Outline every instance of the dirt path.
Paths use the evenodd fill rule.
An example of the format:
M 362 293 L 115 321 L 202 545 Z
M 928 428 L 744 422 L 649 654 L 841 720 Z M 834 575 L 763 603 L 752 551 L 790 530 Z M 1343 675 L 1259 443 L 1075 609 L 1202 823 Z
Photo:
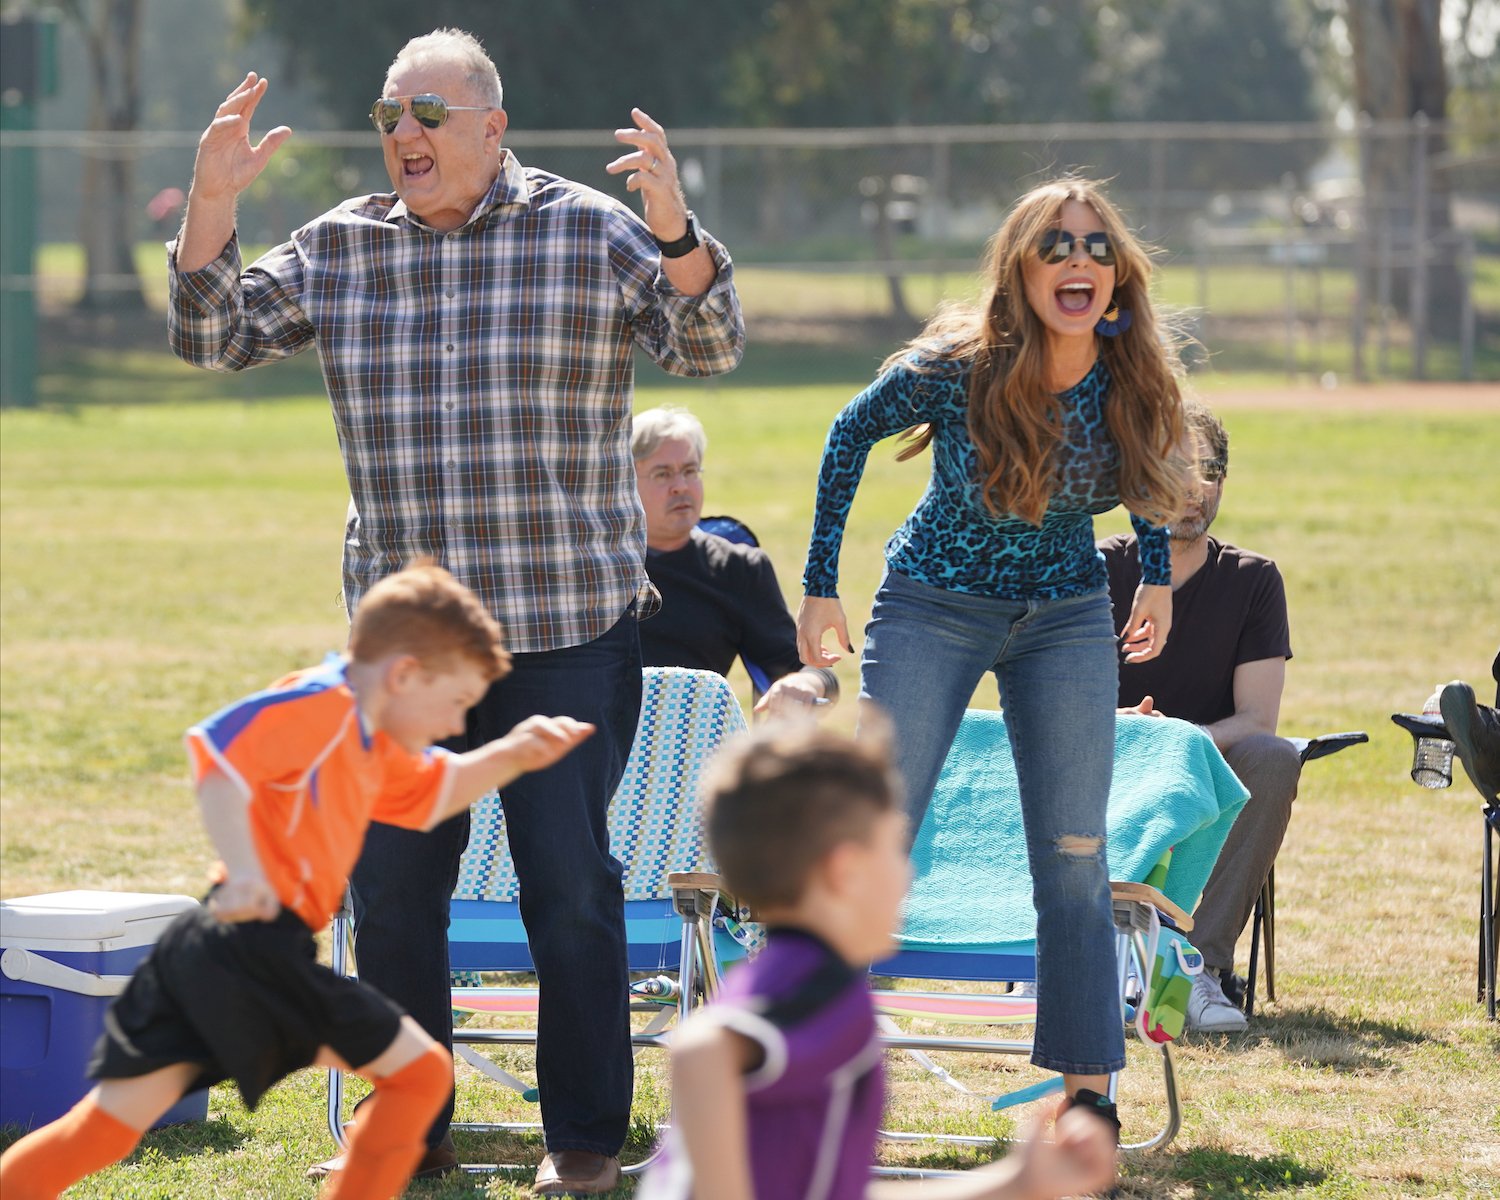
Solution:
M 1500 383 L 1399 383 L 1395 384 L 1345 385 L 1329 389 L 1308 385 L 1248 388 L 1233 386 L 1203 388 L 1204 400 L 1215 408 L 1237 408 L 1267 410 L 1410 411 L 1435 411 L 1500 414 Z

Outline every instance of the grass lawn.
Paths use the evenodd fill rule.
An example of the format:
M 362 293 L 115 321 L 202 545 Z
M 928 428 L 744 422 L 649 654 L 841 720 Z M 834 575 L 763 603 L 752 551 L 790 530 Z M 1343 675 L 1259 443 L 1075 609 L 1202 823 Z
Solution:
M 1410 403 L 1279 409 L 1225 402 L 1235 461 L 1217 532 L 1278 558 L 1288 581 L 1294 647 L 1282 731 L 1368 730 L 1372 743 L 1309 767 L 1279 866 L 1279 993 L 1242 1036 L 1189 1039 L 1178 1056 L 1187 1123 L 1173 1146 L 1125 1165 L 1126 1196 L 1466 1197 L 1492 1195 L 1500 1175 L 1500 1031 L 1473 1001 L 1479 804 L 1461 775 L 1451 792 L 1421 792 L 1407 778 L 1411 745 L 1387 714 L 1417 708 L 1436 682 L 1463 676 L 1483 686 L 1499 636 L 1500 400 L 1448 410 L 1411 391 Z M 342 643 L 338 558 L 345 493 L 333 432 L 310 361 L 229 381 L 162 366 L 151 356 L 121 359 L 112 377 L 78 381 L 90 404 L 0 414 L 0 889 L 8 897 L 76 887 L 199 893 L 208 853 L 187 785 L 180 734 L 195 718 Z M 668 400 L 692 406 L 709 428 L 708 510 L 736 512 L 759 532 L 795 598 L 820 445 L 829 420 L 871 368 L 878 348 L 796 358 L 761 355 L 721 385 L 665 385 L 643 372 L 640 407 Z M 328 1152 L 319 1077 L 305 1073 L 249 1114 L 221 1087 L 206 1124 L 151 1135 L 138 1155 L 69 1194 L 93 1197 L 310 1196 L 301 1168 Z M 861 628 L 880 569 L 880 546 L 923 488 L 925 464 L 895 464 L 890 447 L 876 449 L 851 520 L 842 584 L 852 629 Z M 896 1063 L 893 1120 L 972 1132 L 1004 1131 L 1009 1123 L 956 1093 L 929 1088 Z M 645 1072 L 631 1144 L 638 1152 L 667 1108 L 659 1069 Z M 491 1176 L 416 1186 L 414 1196 L 523 1195 L 515 1181 Z M 536 1162 L 536 1143 L 466 1137 L 459 1146 L 470 1160 Z M 524 1116 L 526 1107 L 473 1083 L 464 1067 L 463 1114 Z M 1015 1068 L 962 1060 L 955 1071 L 977 1090 L 999 1090 Z M 1154 1105 L 1139 1069 L 1126 1073 L 1124 1114 L 1144 1127 Z M 842 665 L 846 694 L 857 688 L 854 664 Z M 947 1155 L 900 1151 L 938 1165 Z M 155 402 L 110 406 L 121 395 Z M 1100 533 L 1124 527 L 1112 513 Z M 848 704 L 830 718 L 847 726 Z

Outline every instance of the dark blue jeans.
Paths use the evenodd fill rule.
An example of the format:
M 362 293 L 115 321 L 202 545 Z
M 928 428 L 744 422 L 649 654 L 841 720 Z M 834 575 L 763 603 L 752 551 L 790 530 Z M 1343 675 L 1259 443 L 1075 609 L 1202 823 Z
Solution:
M 862 654 L 862 695 L 884 708 L 895 728 L 897 765 L 906 783 L 908 811 L 914 838 L 974 689 L 987 671 L 997 678 L 1018 780 L 1037 918 L 1038 1019 L 1031 1062 L 1047 1070 L 1084 1075 L 1111 1073 L 1124 1066 L 1124 1042 L 1114 978 L 1115 946 L 1105 840 L 1107 806 L 1113 763 L 1117 657 L 1109 598 L 1104 591 L 1056 600 L 1011 601 L 948 591 L 888 571 L 877 592 Z M 1069 838 L 1099 839 L 1097 852 L 1083 853 L 1064 849 Z
M 557 765 L 509 783 L 502 796 L 510 847 L 520 886 L 520 907 L 540 985 L 537 1063 L 542 1117 L 548 1151 L 575 1149 L 616 1155 L 627 1133 L 633 1082 L 628 1013 L 628 983 L 621 866 L 608 850 L 607 809 L 623 773 L 638 724 L 642 685 L 637 621 L 632 609 L 612 630 L 590 643 L 553 651 L 515 654 L 512 673 L 495 685 L 469 714 L 467 737 L 448 747 L 459 751 L 498 738 L 530 714 L 567 715 L 596 724 L 597 732 Z M 467 812 L 424 834 L 373 823 L 353 876 L 357 960 L 361 978 L 404 1007 L 435 1039 L 452 1048 L 447 935 L 450 899 L 470 829 Z M 453 1115 L 452 1097 L 428 1133 L 429 1147 L 442 1141 Z

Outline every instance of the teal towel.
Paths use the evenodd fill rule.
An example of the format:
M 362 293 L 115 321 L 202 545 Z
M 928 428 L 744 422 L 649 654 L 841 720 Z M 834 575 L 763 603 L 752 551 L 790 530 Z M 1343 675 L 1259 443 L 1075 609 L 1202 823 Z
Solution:
M 1017 780 L 1002 714 L 971 709 L 965 716 L 913 848 L 914 884 L 906 904 L 903 949 L 963 948 L 989 952 L 1034 953 L 1035 920 Z M 1117 719 L 1114 771 L 1107 816 L 1107 856 L 1112 880 L 1141 882 L 1169 848 L 1174 850 L 1163 893 L 1189 913 L 1196 904 L 1232 824 L 1249 795 L 1205 732 L 1177 719 L 1123 715 Z

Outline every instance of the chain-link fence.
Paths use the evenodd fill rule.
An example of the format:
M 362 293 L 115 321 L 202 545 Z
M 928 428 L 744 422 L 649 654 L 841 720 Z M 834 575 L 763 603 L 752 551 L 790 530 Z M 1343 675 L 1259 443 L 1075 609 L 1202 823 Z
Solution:
M 1110 193 L 1147 239 L 1162 249 L 1159 297 L 1221 369 L 1382 377 L 1494 378 L 1500 371 L 1500 129 L 1415 121 L 1331 124 L 1111 124 L 807 130 L 673 130 L 669 135 L 691 206 L 735 256 L 752 336 L 772 340 L 885 338 L 920 321 L 940 298 L 973 295 L 978 254 L 1015 196 L 1041 180 L 1071 169 L 1110 181 Z M 166 286 L 158 244 L 176 229 L 198 132 L 105 134 L 10 130 L 0 136 L 7 176 L 19 170 L 35 181 L 34 266 L 8 270 L 4 290 L 34 298 L 41 330 L 83 300 L 96 310 L 127 294 L 159 308 Z M 389 188 L 374 132 L 298 134 L 240 202 L 240 235 L 248 247 L 268 245 L 342 197 Z M 620 150 L 608 132 L 510 132 L 506 142 L 524 162 L 624 195 L 602 166 Z M 136 261 L 110 261 L 101 241 L 140 242 Z

